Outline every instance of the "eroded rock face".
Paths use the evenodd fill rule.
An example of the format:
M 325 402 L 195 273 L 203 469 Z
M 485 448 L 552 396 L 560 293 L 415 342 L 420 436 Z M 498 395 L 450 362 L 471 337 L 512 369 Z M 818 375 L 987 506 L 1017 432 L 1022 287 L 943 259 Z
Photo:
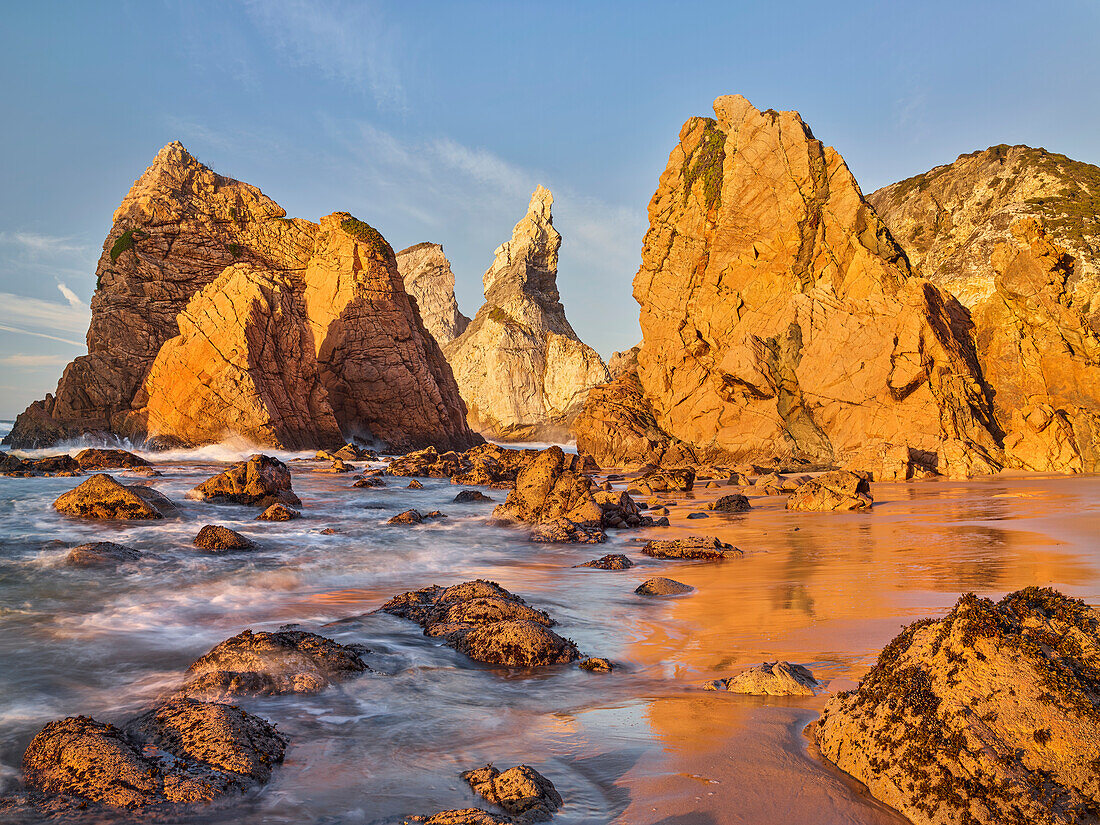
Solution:
M 811 671 L 804 666 L 787 662 L 768 662 L 746 670 L 734 677 L 709 682 L 704 685 L 705 690 L 724 690 L 737 693 L 756 695 L 789 696 L 813 696 L 819 684 Z
M 861 475 L 847 471 L 833 471 L 811 479 L 798 486 L 788 499 L 786 507 L 790 510 L 815 511 L 860 510 L 872 507 L 873 499 L 867 479 Z
M 967 594 L 943 620 L 923 620 L 909 626 L 883 650 L 876 664 L 855 690 L 839 694 L 828 702 L 812 732 L 824 756 L 865 784 L 873 795 L 920 825 L 952 823 L 1029 823 L 1059 825 L 1092 821 L 1100 801 L 1095 759 L 1100 727 L 1100 617 L 1094 609 L 1049 589 L 1030 588 L 1010 594 L 997 603 Z
M 50 723 L 33 739 L 23 757 L 23 774 L 28 787 L 47 796 L 64 795 L 116 808 L 138 810 L 168 803 L 200 803 L 243 792 L 268 780 L 274 766 L 281 763 L 287 742 L 267 721 L 229 705 L 178 699 L 166 703 L 128 723 L 122 730 L 81 715 Z
M 471 321 L 460 312 L 454 293 L 455 277 L 441 245 L 430 243 L 420 243 L 396 253 L 396 262 L 404 283 L 405 291 L 416 300 L 420 315 L 425 327 L 442 348 L 463 333 Z
M 998 436 L 980 374 L 966 310 L 931 284 L 912 276 L 903 252 L 866 202 L 840 155 L 817 140 L 795 112 L 760 112 L 739 95 L 715 100 L 715 119 L 691 118 L 684 126 L 649 208 L 650 222 L 634 287 L 643 335 L 636 374 L 626 371 L 605 391 L 592 393 L 574 428 L 579 448 L 591 453 L 601 465 L 682 458 L 683 448 L 666 455 L 676 443 L 687 445 L 697 461 L 722 463 L 797 456 L 828 465 L 869 442 L 902 443 L 935 453 L 950 439 L 995 461 L 999 451 Z
M 205 481 L 188 492 L 187 497 L 194 500 L 241 504 L 264 507 L 277 503 L 294 506 L 301 505 L 301 500 L 292 492 L 290 471 L 281 460 L 257 453 L 246 461 L 238 463 Z
M 302 631 L 253 632 L 247 630 L 221 643 L 191 665 L 187 672 L 187 681 L 181 691 L 183 695 L 210 700 L 222 700 L 237 696 L 319 692 L 331 684 L 368 671 L 368 667 L 359 656 L 361 649 L 345 646 L 319 635 Z
M 384 612 L 415 621 L 423 627 L 426 635 L 442 637 L 451 646 L 473 659 L 491 664 L 525 668 L 571 662 L 580 657 L 575 644 L 550 630 L 555 623 L 545 612 L 528 607 L 524 600 L 492 582 L 477 580 L 446 588 L 434 586 L 396 596 L 380 608 Z
M 120 206 L 100 260 L 88 339 L 89 353 L 68 365 L 55 394 L 33 404 L 18 419 L 7 441 L 22 447 L 38 446 L 86 434 L 117 435 L 158 444 L 197 445 L 239 435 L 261 445 L 284 448 L 336 447 L 352 436 L 403 451 L 430 445 L 464 449 L 481 440 L 465 424 L 465 409 L 439 346 L 424 328 L 414 302 L 405 291 L 392 250 L 375 229 L 345 213 L 335 213 L 315 222 L 286 219 L 284 210 L 253 187 L 215 174 L 174 143 L 163 149 Z
M 109 520 L 161 519 L 175 511 L 173 505 L 161 493 L 141 485 L 122 485 L 108 475 L 100 473 L 90 477 L 76 488 L 60 496 L 54 503 L 54 507 L 63 514 L 85 518 Z
M 511 440 L 561 440 L 568 437 L 569 426 L 577 414 L 589 388 L 606 382 L 610 376 L 599 354 L 581 342 L 566 319 L 556 285 L 557 265 L 561 236 L 553 226 L 551 212 L 553 198 L 549 191 L 540 186 L 533 194 L 526 216 L 515 226 L 511 240 L 497 248 L 495 260 L 483 278 L 485 302 L 467 329 L 444 349 L 469 412 L 470 427 L 491 438 Z
M 501 771 L 490 764 L 482 768 L 463 773 L 462 777 L 480 797 L 501 807 L 508 813 L 526 822 L 550 820 L 563 803 L 562 798 L 550 780 L 528 765 L 521 765 Z

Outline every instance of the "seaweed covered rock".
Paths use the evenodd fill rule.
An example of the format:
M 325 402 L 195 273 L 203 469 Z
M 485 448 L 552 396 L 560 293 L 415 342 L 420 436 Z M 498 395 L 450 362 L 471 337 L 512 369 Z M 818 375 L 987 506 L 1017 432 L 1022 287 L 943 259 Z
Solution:
M 258 454 L 252 456 L 246 461 L 238 463 L 209 479 L 191 490 L 186 496 L 191 499 L 219 503 L 233 503 L 265 507 L 277 502 L 291 506 L 300 506 L 301 500 L 292 492 L 290 471 L 281 460 L 265 455 Z
M 72 490 L 60 496 L 54 503 L 54 508 L 65 515 L 104 520 L 149 520 L 162 519 L 173 511 L 174 507 L 168 499 L 153 489 L 142 485 L 122 485 L 107 474 L 95 474 Z
M 81 715 L 49 723 L 36 735 L 23 756 L 23 774 L 27 786 L 47 799 L 58 796 L 71 797 L 116 808 L 139 810 L 168 803 L 201 803 L 244 792 L 269 780 L 273 767 L 282 761 L 287 740 L 267 721 L 229 705 L 174 699 L 127 723 L 122 729 Z
M 549 820 L 564 802 L 551 781 L 530 766 L 521 765 L 501 771 L 490 764 L 482 768 L 465 772 L 461 776 L 478 795 L 525 822 Z
M 691 560 L 720 560 L 743 557 L 743 551 L 714 537 L 708 536 L 690 536 L 685 538 L 672 540 L 652 540 L 643 545 L 641 552 L 645 555 L 656 558 Z
M 634 566 L 630 559 L 624 555 L 620 554 L 608 554 L 599 558 L 577 565 L 577 567 L 591 568 L 605 570 L 621 570 L 628 569 Z
M 250 550 L 256 546 L 251 540 L 231 529 L 220 525 L 204 525 L 193 540 L 194 546 L 212 552 L 218 552 L 236 550 Z
M 276 695 L 292 693 L 316 693 L 334 683 L 370 670 L 361 658 L 362 648 L 345 646 L 319 635 L 303 631 L 254 632 L 246 630 L 215 647 L 188 668 L 186 682 L 180 693 L 205 699 L 220 699 L 245 695 Z
M 897 809 L 919 825 L 1065 825 L 1095 821 L 1100 804 L 1100 785 L 1097 780 L 1097 744 L 1100 740 L 1100 612 L 1048 588 L 1031 587 L 1007 595 L 998 602 L 966 594 L 943 620 L 921 620 L 909 626 L 885 648 L 858 688 L 833 697 L 811 730 L 824 756 L 865 784 L 875 797 Z
M 142 558 L 143 554 L 139 551 L 129 547 L 108 541 L 101 541 L 83 544 L 71 549 L 66 559 L 66 565 L 74 567 L 106 567 L 136 561 Z
M 813 696 L 819 684 L 811 671 L 804 666 L 782 661 L 778 662 L 767 662 L 747 670 L 731 678 L 712 681 L 703 686 L 708 690 L 722 690 L 744 694 L 780 696 Z
M 417 622 L 424 629 L 425 635 L 443 637 L 446 643 L 478 661 L 516 667 L 530 667 L 575 661 L 580 655 L 575 645 L 549 629 L 556 623 L 546 613 L 529 607 L 525 601 L 494 582 L 475 580 L 445 588 L 437 585 L 396 596 L 381 607 L 381 611 Z
M 787 501 L 787 509 L 807 511 L 860 510 L 872 507 L 873 501 L 868 480 L 862 475 L 847 471 L 833 471 L 811 479 L 797 487 Z

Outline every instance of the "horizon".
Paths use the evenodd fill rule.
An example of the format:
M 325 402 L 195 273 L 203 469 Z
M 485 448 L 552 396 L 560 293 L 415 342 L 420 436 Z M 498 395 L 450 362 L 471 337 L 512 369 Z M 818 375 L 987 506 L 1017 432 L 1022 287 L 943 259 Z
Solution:
M 647 224 L 646 209 L 683 121 L 711 114 L 710 101 L 722 94 L 743 94 L 757 109 L 798 110 L 817 138 L 840 151 L 865 193 L 991 146 L 1024 144 L 1093 164 L 1100 162 L 1099 58 L 1089 43 L 1100 17 L 1097 6 L 1073 1 L 1036 18 L 1024 4 L 932 4 L 919 9 L 880 9 L 861 2 L 825 10 L 804 3 L 779 11 L 698 3 L 670 20 L 657 4 L 611 4 L 555 11 L 499 5 L 305 3 L 284 0 L 269 3 L 128 5 L 111 16 L 80 4 L 10 10 L 1 63 L 12 80 L 0 94 L 8 112 L 19 112 L 24 126 L 4 134 L 0 182 L 8 196 L 0 213 L 0 363 L 4 367 L 2 419 L 9 420 L 54 388 L 66 363 L 83 351 L 98 258 L 115 208 L 161 147 L 175 139 L 217 173 L 255 185 L 294 216 L 312 219 L 343 209 L 376 226 L 396 250 L 422 242 L 440 243 L 452 264 L 460 310 L 471 318 L 482 303 L 481 277 L 523 213 L 536 184 L 554 193 L 554 223 L 563 236 L 558 283 L 567 316 L 579 336 L 605 358 L 638 342 L 638 307 L 630 290 Z

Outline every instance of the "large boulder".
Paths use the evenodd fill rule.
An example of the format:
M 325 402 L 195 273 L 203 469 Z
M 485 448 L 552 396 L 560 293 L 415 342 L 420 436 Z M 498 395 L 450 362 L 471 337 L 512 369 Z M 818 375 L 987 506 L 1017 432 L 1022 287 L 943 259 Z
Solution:
M 193 500 L 241 504 L 266 508 L 275 502 L 297 507 L 302 502 L 292 491 L 290 471 L 282 461 L 273 457 L 257 454 L 208 479 L 187 493 L 187 497 Z
M 116 808 L 139 810 L 169 803 L 207 803 L 226 796 L 240 794 L 268 780 L 274 766 L 282 762 L 287 740 L 268 722 L 229 705 L 176 698 L 118 728 L 81 715 L 49 723 L 34 737 L 23 757 L 23 776 L 28 787 L 47 798 L 63 796 Z
M 514 489 L 509 492 L 505 502 L 494 509 L 494 517 L 506 521 L 518 521 L 536 524 L 563 518 L 579 524 L 601 525 L 603 512 L 593 495 L 591 478 L 572 469 L 577 463 L 577 457 L 566 453 L 556 445 L 544 450 L 518 473 Z
M 98 471 L 123 468 L 131 469 L 151 466 L 148 461 L 129 451 L 120 449 L 89 448 L 81 451 L 75 456 L 75 460 L 82 471 Z
M 219 525 L 204 525 L 193 540 L 193 545 L 201 549 L 211 552 L 220 552 L 238 550 L 250 550 L 255 548 L 255 543 L 232 529 Z
M 112 520 L 130 520 L 161 519 L 175 511 L 174 505 L 160 493 L 143 485 L 122 485 L 110 476 L 100 473 L 90 477 L 72 490 L 55 499 L 54 506 L 62 514 L 86 518 Z
M 454 293 L 455 277 L 441 245 L 426 242 L 416 244 L 396 253 L 396 263 L 403 280 L 405 291 L 415 300 L 424 326 L 442 348 L 463 333 L 470 323 L 470 319 L 460 312 Z
M 869 484 L 865 476 L 848 471 L 833 471 L 813 478 L 798 486 L 789 497 L 786 506 L 788 510 L 817 511 L 858 510 L 870 508 L 873 502 Z
M 7 441 L 21 447 L 41 446 L 85 434 L 122 436 L 162 444 L 195 445 L 240 435 L 262 445 L 281 448 L 332 447 L 354 436 L 405 451 L 431 444 L 461 450 L 481 441 L 465 423 L 465 407 L 439 346 L 423 326 L 414 299 L 406 293 L 392 250 L 376 229 L 344 212 L 327 215 L 318 223 L 285 217 L 285 211 L 254 187 L 215 174 L 175 142 L 164 148 L 118 207 L 99 262 L 87 353 L 67 366 L 55 393 L 31 405 L 16 421 Z
M 319 635 L 303 631 L 287 630 L 272 632 L 245 631 L 221 643 L 193 663 L 187 670 L 187 680 L 180 693 L 210 701 L 245 695 L 277 695 L 291 693 L 316 693 L 334 683 L 370 670 L 360 656 L 363 649 L 345 646 Z
M 493 263 L 483 278 L 485 302 L 464 332 L 443 347 L 467 407 L 470 426 L 495 440 L 564 440 L 589 388 L 607 381 L 610 375 L 598 353 L 581 342 L 567 320 L 556 285 L 558 253 L 562 238 L 552 224 L 552 194 L 541 186 L 533 193 L 526 215 L 514 228 L 512 238 L 497 249 Z
M 650 223 L 634 288 L 643 336 L 635 370 L 622 373 L 607 392 L 592 392 L 574 428 L 578 446 L 606 466 L 656 459 L 665 467 L 684 460 L 684 444 L 699 462 L 732 463 L 777 457 L 801 457 L 817 466 L 834 464 L 849 451 L 874 442 L 904 443 L 936 454 L 951 439 L 994 462 L 999 454 L 998 436 L 974 348 L 968 314 L 954 299 L 911 273 L 905 255 L 867 203 L 840 155 L 817 140 L 796 112 L 759 111 L 739 95 L 717 98 L 714 118 L 690 118 L 682 129 L 649 207 Z
M 524 600 L 492 582 L 476 580 L 446 588 L 435 586 L 398 595 L 384 604 L 379 610 L 420 623 L 426 635 L 442 637 L 448 644 L 473 659 L 492 664 L 526 668 L 574 661 L 580 656 L 575 644 L 549 629 L 556 623 L 545 613 L 529 607 Z
M 872 794 L 919 825 L 1026 823 L 1062 825 L 1095 821 L 1100 799 L 1096 769 L 1097 747 L 1100 735 L 1100 612 L 1053 590 L 1032 587 L 1009 594 L 996 603 L 967 593 L 944 619 L 914 622 L 891 642 L 857 688 L 832 698 L 811 730 L 823 755 L 867 786 Z

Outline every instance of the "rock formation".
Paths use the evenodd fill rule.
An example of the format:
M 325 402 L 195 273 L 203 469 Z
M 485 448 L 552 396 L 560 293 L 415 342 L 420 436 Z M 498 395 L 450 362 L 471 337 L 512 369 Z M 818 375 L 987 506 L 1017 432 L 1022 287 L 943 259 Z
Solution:
M 927 277 L 953 291 L 972 312 L 979 360 L 991 389 L 997 423 L 1005 433 L 1005 457 L 1007 465 L 1027 470 L 1054 472 L 1100 472 L 1100 255 L 1100 168 L 1025 146 L 996 146 L 877 191 L 869 199 Z
M 276 502 L 294 506 L 300 505 L 301 501 L 293 491 L 290 471 L 281 460 L 257 453 L 246 461 L 239 462 L 222 472 L 208 479 L 188 492 L 187 497 L 193 500 L 267 507 Z
M 703 689 L 712 690 L 724 690 L 737 693 L 756 695 L 785 696 L 813 696 L 820 685 L 810 670 L 804 666 L 781 661 L 765 663 L 747 670 L 734 677 L 712 681 L 705 684 Z
M 460 313 L 454 291 L 455 277 L 441 245 L 426 242 L 414 245 L 396 253 L 397 266 L 404 282 L 405 291 L 416 300 L 420 315 L 425 327 L 442 348 L 463 333 L 470 323 L 470 319 Z
M 151 488 L 139 484 L 121 485 L 110 476 L 102 473 L 93 475 L 77 487 L 63 494 L 55 500 L 54 507 L 62 514 L 84 518 L 107 520 L 151 520 L 160 519 L 175 512 L 175 506 L 164 496 Z
M 811 511 L 846 511 L 867 509 L 873 505 L 873 499 L 867 479 L 856 473 L 842 470 L 830 472 L 808 480 L 798 486 L 789 496 L 786 507 L 788 510 Z
M 997 603 L 967 593 L 943 620 L 921 620 L 909 626 L 886 647 L 856 690 L 840 693 L 830 700 L 812 731 L 823 755 L 867 786 L 872 795 L 902 812 L 917 825 L 1028 823 L 1062 825 L 1095 821 L 1100 801 L 1096 759 L 1100 728 L 1100 617 L 1093 608 L 1052 590 L 1033 587 L 1007 595 Z
M 816 139 L 796 112 L 760 112 L 739 95 L 717 98 L 714 118 L 692 118 L 685 123 L 649 208 L 650 222 L 634 287 L 643 335 L 636 366 L 590 396 L 574 428 L 578 445 L 602 465 L 631 462 L 735 461 L 791 457 L 831 465 L 868 442 L 905 444 L 937 455 L 939 472 L 958 475 L 996 468 L 1000 445 L 971 338 L 968 314 L 956 301 L 926 281 L 913 277 L 903 252 L 869 206 L 839 154 Z
M 560 440 L 568 437 L 568 427 L 580 409 L 589 388 L 608 381 L 608 370 L 597 353 L 580 341 L 565 316 L 556 285 L 557 263 L 561 237 L 551 222 L 552 194 L 541 186 L 533 194 L 526 216 L 515 226 L 511 240 L 497 248 L 493 264 L 483 277 L 485 302 L 463 334 L 443 347 L 466 405 L 470 427 L 489 437 L 508 440 Z
M 163 445 L 199 445 L 239 435 L 261 446 L 288 448 L 337 447 L 352 435 L 399 451 L 432 445 L 463 449 L 479 441 L 465 424 L 465 411 L 450 369 L 404 288 L 392 250 L 377 230 L 345 213 L 333 213 L 317 223 L 285 217 L 285 211 L 253 187 L 215 174 L 175 143 L 165 147 L 118 208 L 100 260 L 88 339 L 89 355 L 77 358 L 66 369 L 55 394 L 33 404 L 18 418 L 7 440 L 15 446 L 32 447 L 87 434 L 121 436 Z
M 549 820 L 562 805 L 563 800 L 551 781 L 530 766 L 521 765 L 502 771 L 490 764 L 482 768 L 465 772 L 461 776 L 471 787 L 473 791 L 486 800 L 501 807 L 515 818 L 518 823 L 523 823 Z

